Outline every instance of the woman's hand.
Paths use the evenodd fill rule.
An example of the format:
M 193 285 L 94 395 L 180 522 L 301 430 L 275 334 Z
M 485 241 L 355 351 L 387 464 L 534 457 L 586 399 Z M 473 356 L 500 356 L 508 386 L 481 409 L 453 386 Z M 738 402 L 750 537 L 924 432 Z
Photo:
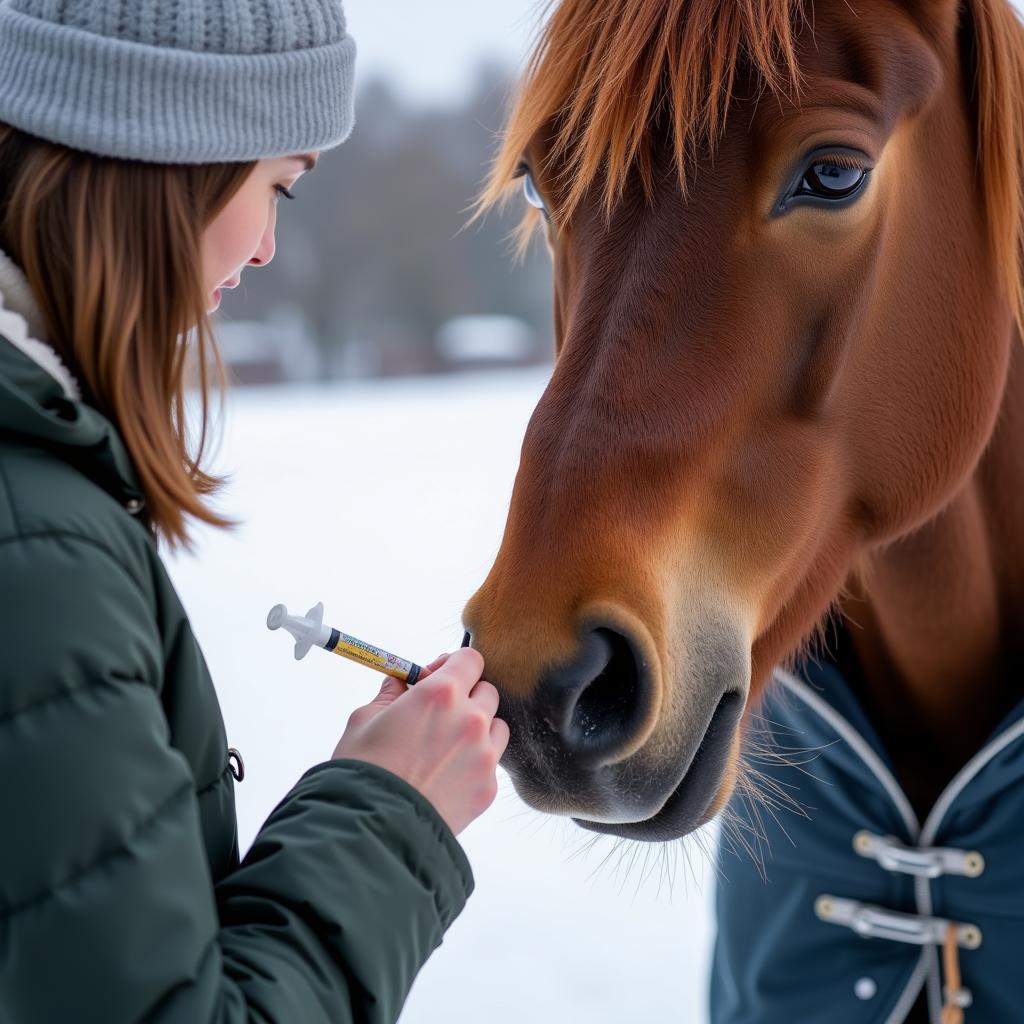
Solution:
M 485 667 L 481 654 L 470 648 L 461 648 L 430 663 L 413 688 L 391 677 L 386 677 L 376 699 L 353 712 L 332 757 L 354 758 L 379 765 L 409 782 L 432 803 L 456 835 L 491 805 L 497 793 L 496 766 L 510 738 L 507 723 L 495 717 L 499 699 L 496 687 L 480 678 Z

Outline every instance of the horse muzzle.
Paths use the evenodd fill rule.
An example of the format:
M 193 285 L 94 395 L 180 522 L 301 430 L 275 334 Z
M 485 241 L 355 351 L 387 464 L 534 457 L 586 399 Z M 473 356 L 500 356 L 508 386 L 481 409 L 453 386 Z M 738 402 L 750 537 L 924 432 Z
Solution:
M 686 834 L 708 821 L 721 806 L 738 744 L 738 728 L 749 686 L 749 644 L 739 629 L 722 620 L 707 621 L 679 646 L 684 655 L 672 666 L 666 666 L 642 626 L 606 618 L 583 622 L 575 655 L 544 672 L 526 696 L 503 695 L 499 713 L 510 725 L 511 739 L 502 761 L 522 799 L 537 810 L 569 816 L 584 829 L 648 841 L 664 841 Z

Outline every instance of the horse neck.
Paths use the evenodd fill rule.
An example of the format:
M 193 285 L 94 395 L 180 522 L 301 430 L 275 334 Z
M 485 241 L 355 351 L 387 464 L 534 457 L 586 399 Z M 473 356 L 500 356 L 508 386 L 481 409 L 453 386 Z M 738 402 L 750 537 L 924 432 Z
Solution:
M 852 585 L 842 610 L 853 624 L 848 631 L 868 709 L 890 751 L 900 761 L 918 806 L 928 807 L 942 786 L 981 745 L 999 721 L 1024 694 L 1024 380 L 1024 346 L 1015 334 L 1002 407 L 992 438 L 972 477 L 954 500 L 920 530 L 872 555 Z

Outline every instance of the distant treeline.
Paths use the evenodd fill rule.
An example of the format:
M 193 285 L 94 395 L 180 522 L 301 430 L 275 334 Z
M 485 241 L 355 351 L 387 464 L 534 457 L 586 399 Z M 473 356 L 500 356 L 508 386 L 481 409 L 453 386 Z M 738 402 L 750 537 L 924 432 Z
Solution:
M 355 131 L 341 147 L 325 153 L 317 169 L 298 181 L 295 200 L 279 199 L 276 258 L 267 269 L 246 271 L 241 288 L 225 295 L 220 316 L 233 321 L 266 319 L 284 305 L 300 308 L 329 374 L 346 346 L 380 346 L 414 369 L 436 367 L 435 332 L 449 318 L 469 314 L 518 315 L 537 331 L 541 349 L 550 349 L 550 264 L 542 246 L 535 244 L 523 264 L 514 262 L 509 235 L 519 214 L 513 203 L 504 218 L 494 213 L 468 228 L 469 210 L 493 160 L 512 85 L 503 68 L 481 66 L 472 96 L 462 109 L 410 107 L 381 79 L 370 80 L 357 95 Z

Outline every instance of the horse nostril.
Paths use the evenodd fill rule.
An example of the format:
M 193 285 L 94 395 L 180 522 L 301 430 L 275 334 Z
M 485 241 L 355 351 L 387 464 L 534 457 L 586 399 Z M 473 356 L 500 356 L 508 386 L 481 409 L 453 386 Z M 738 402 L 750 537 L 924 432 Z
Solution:
M 608 758 L 627 745 L 643 723 L 650 700 L 650 684 L 631 644 L 625 636 L 609 628 L 596 628 L 586 635 L 579 654 L 573 662 L 550 671 L 544 678 L 538 691 L 541 716 L 553 731 L 560 734 L 565 748 L 573 754 L 595 759 Z

